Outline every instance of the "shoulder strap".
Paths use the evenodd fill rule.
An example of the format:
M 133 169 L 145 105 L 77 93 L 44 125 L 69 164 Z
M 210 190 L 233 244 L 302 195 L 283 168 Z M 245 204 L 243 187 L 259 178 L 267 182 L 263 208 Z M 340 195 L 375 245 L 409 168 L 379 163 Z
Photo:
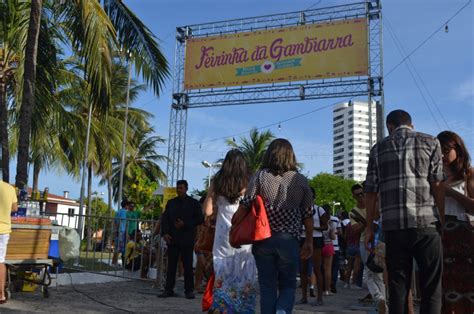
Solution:
M 470 197 L 472 197 L 469 194 L 468 184 L 469 182 L 469 178 L 467 175 L 464 181 L 464 192 L 465 196 Z

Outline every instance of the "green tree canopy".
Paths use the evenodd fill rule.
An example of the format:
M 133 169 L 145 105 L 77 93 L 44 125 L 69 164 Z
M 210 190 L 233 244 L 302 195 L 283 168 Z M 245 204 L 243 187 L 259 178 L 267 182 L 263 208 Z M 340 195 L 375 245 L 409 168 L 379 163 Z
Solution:
M 340 203 L 340 205 L 335 207 L 336 211 L 340 209 L 348 211 L 355 206 L 355 201 L 352 197 L 351 187 L 357 182 L 350 179 L 345 179 L 339 176 L 326 173 L 321 173 L 310 179 L 309 184 L 316 190 L 316 202 L 318 205 L 329 204 L 332 206 L 333 202 Z

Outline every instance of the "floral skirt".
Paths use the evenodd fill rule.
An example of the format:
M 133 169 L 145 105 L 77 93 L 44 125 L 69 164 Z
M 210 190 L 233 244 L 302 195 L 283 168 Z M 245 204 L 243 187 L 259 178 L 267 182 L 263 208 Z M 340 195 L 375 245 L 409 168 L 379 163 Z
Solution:
M 474 230 L 469 223 L 455 220 L 447 220 L 444 227 L 443 246 L 443 252 L 444 264 L 442 284 L 443 286 L 443 308 L 442 313 L 474 313 Z
M 223 313 L 227 314 L 240 313 L 255 313 L 256 301 L 256 291 L 257 283 L 256 266 L 254 258 L 251 252 L 246 251 L 244 252 L 237 252 L 233 256 L 223 257 L 214 257 L 214 264 L 215 282 L 213 292 L 213 303 L 211 308 L 211 312 L 216 313 Z

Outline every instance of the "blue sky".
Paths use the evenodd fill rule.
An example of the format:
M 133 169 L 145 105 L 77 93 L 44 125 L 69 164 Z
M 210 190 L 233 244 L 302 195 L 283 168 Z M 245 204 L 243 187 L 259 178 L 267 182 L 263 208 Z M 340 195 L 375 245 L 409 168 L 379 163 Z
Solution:
M 472 155 L 474 155 L 474 24 L 474 4 L 470 3 L 467 7 L 448 23 L 449 32 L 439 31 L 409 58 L 414 67 L 412 79 L 405 62 L 385 79 L 385 112 L 400 108 L 410 112 L 417 130 L 435 135 L 449 127 L 463 137 Z M 176 26 L 304 10 L 310 7 L 320 7 L 350 3 L 355 1 L 259 0 L 222 1 L 212 0 L 197 1 L 185 0 L 127 0 L 126 4 L 143 20 L 159 39 L 163 52 L 172 65 L 174 56 Z M 467 0 L 411 0 L 384 0 L 383 5 L 384 28 L 383 33 L 384 70 L 386 74 L 403 59 L 394 43 L 393 34 L 408 53 L 425 40 L 467 2 Z M 274 123 L 345 99 L 331 99 L 197 109 L 188 110 L 187 143 L 198 143 L 215 138 L 246 132 L 252 128 Z M 332 172 L 332 110 L 328 108 L 282 124 L 280 129 L 276 126 L 269 129 L 278 137 L 283 137 L 292 141 L 298 160 L 305 165 L 303 173 L 310 176 L 323 172 Z M 214 161 L 224 157 L 227 148 L 223 140 L 189 146 L 186 153 L 185 178 L 189 181 L 191 189 L 196 188 L 202 189 L 209 170 L 200 165 L 202 160 Z M 133 105 L 154 113 L 153 124 L 158 135 L 167 138 L 168 134 L 172 80 L 166 84 L 159 99 L 150 92 L 143 93 Z M 49 187 L 52 193 L 61 194 L 63 190 L 69 190 L 73 198 L 79 198 L 80 182 L 53 170 L 40 176 L 40 188 Z M 97 178 L 94 182 L 94 190 L 106 193 L 107 187 L 97 185 Z M 167 145 L 158 147 L 159 154 L 167 155 Z

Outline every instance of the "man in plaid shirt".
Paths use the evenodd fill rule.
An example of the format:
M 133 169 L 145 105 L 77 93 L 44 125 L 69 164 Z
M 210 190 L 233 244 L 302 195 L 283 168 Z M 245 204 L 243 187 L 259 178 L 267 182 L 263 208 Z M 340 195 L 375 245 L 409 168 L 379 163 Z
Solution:
M 414 257 L 419 268 L 421 292 L 421 304 L 420 313 L 440 313 L 441 309 L 442 246 L 439 230 L 444 221 L 444 191 L 442 182 L 444 178 L 440 143 L 435 137 L 414 131 L 410 115 L 402 110 L 394 110 L 387 116 L 386 123 L 389 135 L 374 146 L 371 150 L 364 189 L 366 193 L 367 222 L 373 221 L 376 203 L 379 196 L 383 232 L 385 232 L 386 250 L 386 263 L 389 276 L 389 313 L 407 313 L 407 298 L 410 288 Z M 367 223 L 365 245 L 369 250 L 374 237 L 373 224 Z

